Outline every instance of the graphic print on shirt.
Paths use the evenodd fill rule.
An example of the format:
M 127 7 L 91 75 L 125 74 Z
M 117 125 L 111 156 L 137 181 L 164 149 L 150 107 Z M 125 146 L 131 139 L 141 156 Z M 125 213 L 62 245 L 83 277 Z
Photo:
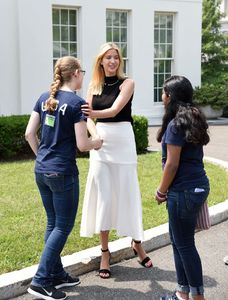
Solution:
M 67 109 L 67 105 L 66 103 L 60 106 L 58 111 L 60 112 L 61 111 L 63 116 L 65 115 L 66 107 Z M 48 110 L 45 108 L 45 105 L 46 101 L 44 102 L 42 102 L 41 108 L 43 112 Z M 56 100 L 57 102 L 56 106 L 54 110 L 55 112 L 58 108 L 58 106 L 59 102 L 60 101 Z M 45 123 L 47 126 L 48 124 L 46 124 L 46 121 L 45 122 Z

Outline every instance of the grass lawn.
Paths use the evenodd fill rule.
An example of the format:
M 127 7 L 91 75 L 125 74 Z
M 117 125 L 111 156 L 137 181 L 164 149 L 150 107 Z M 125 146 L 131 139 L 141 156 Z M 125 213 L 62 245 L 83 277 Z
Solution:
M 46 222 L 45 214 L 34 179 L 34 160 L 0 163 L 0 267 L 0 274 L 23 268 L 38 263 L 43 246 L 43 238 Z M 150 153 L 138 156 L 138 172 L 142 197 L 143 209 L 143 221 L 145 230 L 167 222 L 167 213 L 164 205 L 158 206 L 153 197 L 161 176 L 161 168 L 160 159 L 161 153 Z M 88 171 L 88 158 L 81 158 L 77 160 L 80 173 L 80 203 L 75 226 L 69 238 L 62 254 L 65 255 L 99 244 L 99 236 L 97 235 L 92 238 L 80 238 L 79 231 L 81 216 L 81 211 L 87 173 Z M 210 206 L 223 201 L 228 198 L 228 172 L 216 166 L 209 163 L 205 163 L 206 170 L 211 184 L 211 190 L 208 201 Z M 111 240 L 117 239 L 114 231 L 111 235 Z

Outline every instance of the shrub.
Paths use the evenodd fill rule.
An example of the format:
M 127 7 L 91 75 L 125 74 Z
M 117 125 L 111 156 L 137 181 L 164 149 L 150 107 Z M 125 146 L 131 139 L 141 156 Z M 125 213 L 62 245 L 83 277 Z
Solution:
M 200 87 L 195 87 L 194 92 L 193 98 L 195 103 L 202 106 L 210 105 L 212 108 L 217 109 L 222 109 L 226 106 L 228 105 L 228 87 L 227 85 L 211 84 L 205 84 Z
M 142 153 L 146 152 L 148 145 L 148 121 L 146 117 L 142 116 L 138 116 L 134 115 L 133 118 L 133 128 L 135 136 L 137 153 Z
M 29 119 L 29 115 L 21 115 L 19 116 L 8 116 L 0 117 L 0 160 L 20 159 L 24 158 L 28 158 L 35 157 L 29 145 L 25 139 L 24 135 L 27 124 Z M 148 122 L 146 118 L 141 116 L 133 116 L 133 129 L 135 134 L 137 153 L 145 152 L 148 145 L 148 135 L 147 130 L 148 126 Z M 88 152 L 83 152 L 77 151 L 77 157 L 88 156 Z
M 207 84 L 221 85 L 223 86 L 227 84 L 228 82 L 228 64 L 223 64 L 225 65 L 219 65 L 217 69 L 212 69 L 205 74 L 202 74 L 202 85 Z
M 29 119 L 29 115 L 24 115 L 16 116 L 12 115 L 14 116 L 8 116 L 0 117 L 0 159 L 4 159 L 19 158 L 23 156 L 30 155 L 31 157 L 31 150 L 29 146 L 24 137 L 25 129 L 27 125 Z

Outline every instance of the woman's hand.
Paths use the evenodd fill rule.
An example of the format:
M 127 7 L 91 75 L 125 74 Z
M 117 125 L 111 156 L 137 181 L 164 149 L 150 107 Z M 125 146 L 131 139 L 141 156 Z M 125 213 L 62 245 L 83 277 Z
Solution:
M 93 118 L 93 111 L 89 104 L 90 103 L 86 103 L 86 104 L 81 105 L 81 109 L 82 111 L 86 116 L 87 117 Z
M 96 145 L 94 148 L 94 150 L 98 150 L 102 147 L 103 141 L 104 140 L 100 139 L 100 136 L 96 135 L 98 136 L 93 137 L 92 140 L 93 141 L 97 144 Z
M 173 180 L 174 179 L 179 166 L 180 157 L 181 153 L 182 147 L 177 145 L 167 144 L 167 159 L 164 168 L 161 180 L 158 188 L 155 195 L 155 198 L 158 203 L 159 204 L 166 201 L 167 199 L 167 192 Z
M 167 201 L 167 193 L 163 193 L 159 191 L 159 190 L 158 188 L 155 194 L 155 198 L 158 204 L 159 205 L 164 202 Z

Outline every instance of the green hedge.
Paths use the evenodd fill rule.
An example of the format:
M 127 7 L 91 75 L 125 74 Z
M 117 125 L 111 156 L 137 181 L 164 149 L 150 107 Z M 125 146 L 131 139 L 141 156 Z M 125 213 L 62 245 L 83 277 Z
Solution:
M 22 159 L 27 158 L 34 157 L 33 153 L 29 146 L 24 137 L 25 130 L 29 119 L 29 115 L 21 115 L 19 116 L 6 116 L 0 117 L 0 160 Z M 133 129 L 135 134 L 137 151 L 139 153 L 145 152 L 148 145 L 148 134 L 147 130 L 148 126 L 148 122 L 146 118 L 142 116 L 133 116 Z M 84 156 L 89 154 L 77 152 L 79 156 Z
M 199 105 L 210 105 L 212 108 L 217 109 L 222 109 L 226 106 L 228 105 L 228 88 L 227 84 L 222 85 L 216 84 L 205 84 L 200 87 L 201 88 L 197 87 L 195 88 L 193 98 L 195 103 Z
M 148 121 L 146 117 L 142 116 L 138 116 L 134 115 L 133 118 L 133 130 L 135 135 L 136 145 L 137 152 L 138 154 L 143 153 L 147 151 L 148 143 Z
M 11 116 L 0 117 L 0 160 L 7 159 L 19 159 L 33 154 L 29 146 L 24 137 L 25 129 L 27 125 L 29 119 L 29 115 L 22 115 L 18 116 L 15 115 Z

